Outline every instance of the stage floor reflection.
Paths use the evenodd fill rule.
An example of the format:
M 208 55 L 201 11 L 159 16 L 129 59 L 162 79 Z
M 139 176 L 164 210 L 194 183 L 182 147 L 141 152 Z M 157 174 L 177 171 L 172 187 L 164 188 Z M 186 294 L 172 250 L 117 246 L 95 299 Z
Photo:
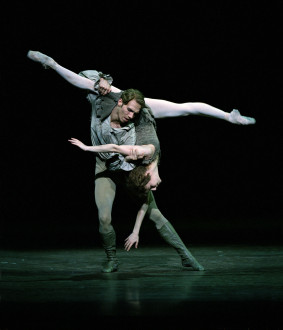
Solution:
M 138 329 L 143 327 L 152 328 L 156 327 L 156 321 L 163 328 L 186 329 L 211 329 L 238 328 L 247 329 L 253 327 L 267 329 L 272 326 L 283 327 L 280 316 L 283 310 L 283 246 L 234 245 L 188 246 L 190 250 L 206 270 L 200 272 L 182 268 L 179 257 L 174 250 L 166 246 L 142 246 L 127 252 L 119 247 L 117 251 L 120 262 L 119 271 L 111 274 L 101 273 L 100 269 L 105 257 L 102 248 L 85 249 L 27 250 L 2 250 L 0 256 L 1 278 L 0 284 L 1 306 L 0 329 L 26 328 L 49 329 L 67 329 L 98 328 L 99 321 L 103 321 L 103 328 L 124 327 Z

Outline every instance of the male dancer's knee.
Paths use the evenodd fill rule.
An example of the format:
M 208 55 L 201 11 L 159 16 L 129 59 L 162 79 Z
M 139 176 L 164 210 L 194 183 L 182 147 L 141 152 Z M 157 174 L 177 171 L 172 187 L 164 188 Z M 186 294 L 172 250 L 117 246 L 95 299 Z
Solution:
M 110 232 L 112 229 L 113 228 L 111 224 L 112 219 L 111 218 L 111 214 L 110 214 L 107 212 L 99 212 L 99 232 L 103 234 Z
M 155 224 L 156 228 L 159 229 L 168 221 L 161 213 L 158 208 L 153 208 L 149 211 L 148 215 L 150 220 L 152 220 Z

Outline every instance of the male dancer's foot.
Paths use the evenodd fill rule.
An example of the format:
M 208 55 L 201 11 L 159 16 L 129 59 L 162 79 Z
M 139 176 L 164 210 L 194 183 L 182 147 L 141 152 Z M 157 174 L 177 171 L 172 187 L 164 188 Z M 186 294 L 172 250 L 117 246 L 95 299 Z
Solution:
M 50 57 L 44 54 L 37 51 L 32 51 L 30 50 L 27 55 L 27 57 L 34 61 L 41 63 L 46 69 L 50 67 L 51 68 L 57 63 Z
M 118 266 L 119 264 L 118 259 L 116 255 L 116 236 L 115 232 L 113 228 L 111 228 L 109 232 L 106 233 L 100 232 L 100 234 L 102 242 L 107 258 L 107 262 L 103 264 L 101 271 L 105 273 L 110 273 L 114 272 L 118 270 Z
M 175 249 L 181 258 L 183 267 L 187 268 L 191 267 L 193 270 L 198 271 L 202 271 L 205 269 L 204 268 L 196 259 L 186 247 L 174 228 L 169 221 L 166 221 L 163 225 L 162 227 L 157 229 L 162 238 L 170 245 Z
M 104 273 L 109 273 L 118 271 L 118 267 L 119 263 L 117 260 L 108 260 L 104 265 L 103 263 L 102 267 L 101 271 Z

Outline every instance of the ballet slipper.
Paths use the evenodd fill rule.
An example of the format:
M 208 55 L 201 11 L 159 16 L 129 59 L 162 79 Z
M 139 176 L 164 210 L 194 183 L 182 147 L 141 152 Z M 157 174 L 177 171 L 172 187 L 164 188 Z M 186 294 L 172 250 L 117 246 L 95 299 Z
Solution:
M 250 117 L 246 117 L 241 115 L 239 111 L 235 109 L 233 109 L 233 110 L 229 115 L 228 119 L 230 123 L 241 125 L 246 125 L 255 124 L 256 122 L 256 120 L 254 118 Z
M 52 68 L 56 63 L 52 58 L 44 54 L 37 51 L 32 51 L 30 50 L 27 55 L 27 57 L 34 61 L 41 63 L 45 69 Z

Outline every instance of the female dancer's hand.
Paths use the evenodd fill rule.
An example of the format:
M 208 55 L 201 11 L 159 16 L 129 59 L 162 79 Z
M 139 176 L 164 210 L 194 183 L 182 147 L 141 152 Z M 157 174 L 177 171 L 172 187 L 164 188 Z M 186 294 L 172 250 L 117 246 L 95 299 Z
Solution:
M 138 246 L 139 240 L 139 235 L 135 233 L 132 233 L 125 241 L 125 250 L 128 251 L 129 251 L 134 243 L 135 243 L 135 248 L 139 247 Z
M 74 138 L 69 139 L 71 140 L 67 140 L 70 142 L 74 145 L 78 146 L 80 148 L 85 151 L 86 151 L 87 147 L 86 145 L 79 140 Z

